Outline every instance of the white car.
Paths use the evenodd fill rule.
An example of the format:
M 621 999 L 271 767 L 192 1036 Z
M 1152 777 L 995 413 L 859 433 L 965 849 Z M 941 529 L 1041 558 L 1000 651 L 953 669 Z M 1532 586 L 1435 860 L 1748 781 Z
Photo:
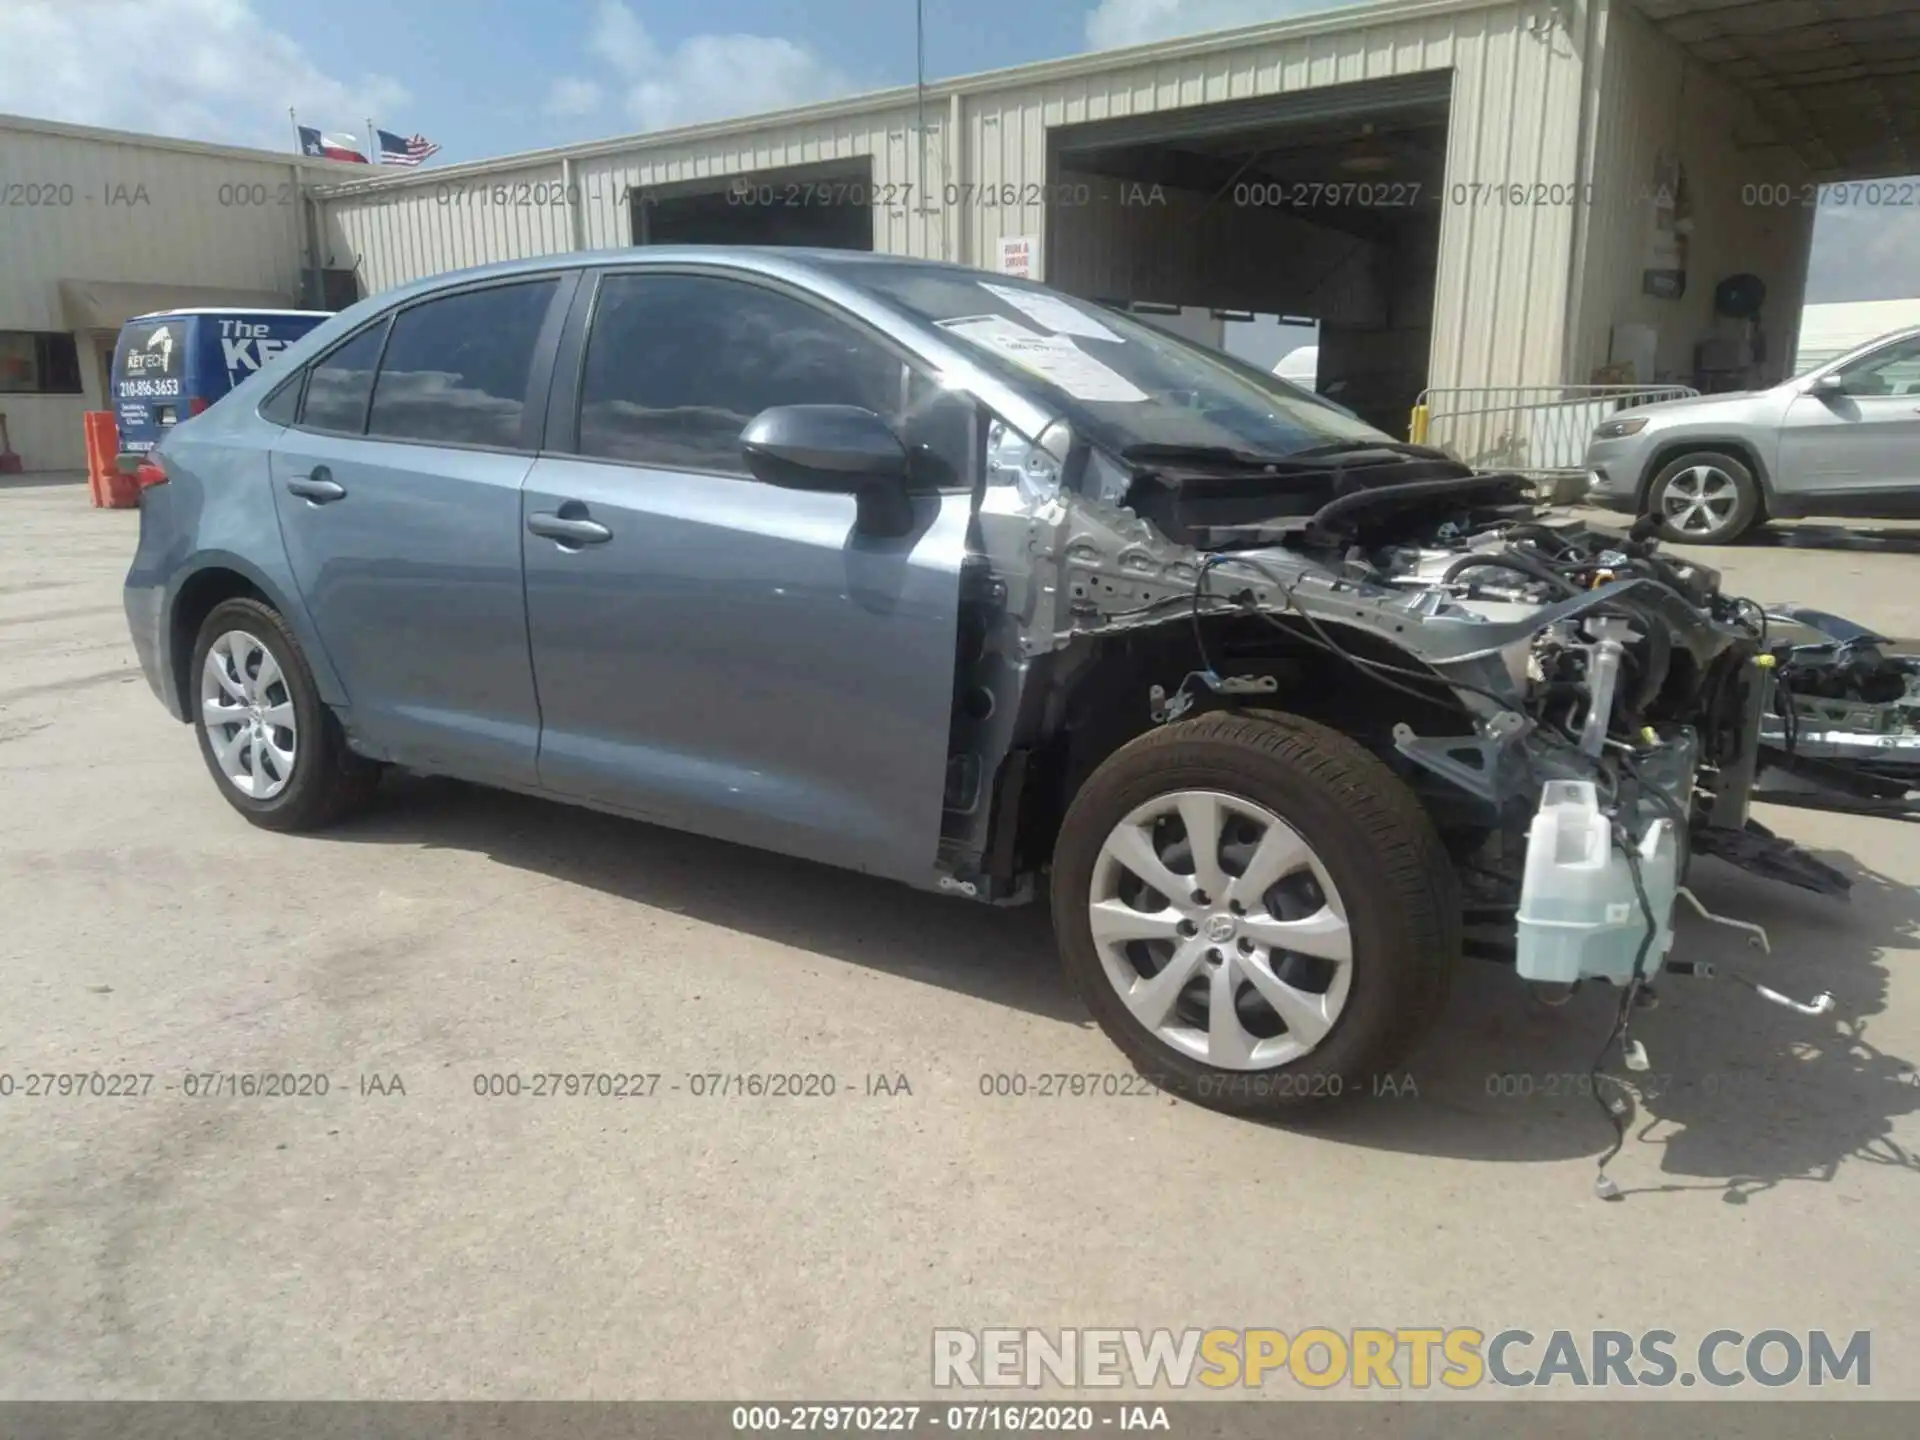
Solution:
M 1665 539 L 1710 544 L 1729 543 L 1768 519 L 1818 515 L 1895 519 L 1920 517 L 1920 326 L 1877 339 L 1827 364 L 1764 391 L 1697 397 L 1623 410 L 1596 428 L 1586 456 L 1591 504 L 1659 517 Z

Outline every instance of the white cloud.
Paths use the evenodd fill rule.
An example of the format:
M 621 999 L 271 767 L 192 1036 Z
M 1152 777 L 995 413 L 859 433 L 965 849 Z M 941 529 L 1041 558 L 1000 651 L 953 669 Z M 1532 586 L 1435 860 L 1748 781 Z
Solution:
M 548 114 L 567 118 L 585 116 L 598 110 L 604 101 L 602 87 L 594 81 L 577 77 L 560 77 L 553 82 L 545 107 Z
M 1098 50 L 1117 48 L 1185 35 L 1257 24 L 1303 13 L 1337 8 L 1354 0 L 1100 0 L 1084 19 L 1088 48 Z
M 410 93 L 396 80 L 372 72 L 344 81 L 321 71 L 292 38 L 261 20 L 251 0 L 4 0 L 0 13 L 0 112 L 224 143 L 292 150 L 292 137 L 286 109 L 296 107 L 303 122 L 331 131 L 359 131 L 366 116 L 387 117 L 404 108 Z
M 693 36 L 669 50 L 662 48 L 623 0 L 601 0 L 590 31 L 587 50 L 607 73 L 607 83 L 630 121 L 642 131 L 780 109 L 849 93 L 856 83 L 806 45 L 783 38 L 743 34 L 704 34 Z M 596 82 L 578 77 L 562 77 L 549 95 L 550 111 L 563 97 L 579 101 Z

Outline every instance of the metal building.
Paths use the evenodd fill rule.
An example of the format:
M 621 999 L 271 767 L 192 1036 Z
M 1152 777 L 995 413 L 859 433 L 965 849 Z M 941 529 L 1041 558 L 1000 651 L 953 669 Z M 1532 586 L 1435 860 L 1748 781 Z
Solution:
M 0 115 L 0 408 L 12 449 L 30 470 L 75 469 L 85 464 L 81 414 L 107 406 L 111 352 L 121 324 L 134 315 L 183 305 L 284 307 L 301 302 L 309 248 L 306 188 L 360 166 Z
M 1076 294 L 1162 316 L 1167 326 L 1216 342 L 1237 317 L 1282 316 L 1317 321 L 1321 389 L 1388 429 L 1415 427 L 1470 459 L 1546 471 L 1565 464 L 1614 392 L 1584 386 L 1736 388 L 1772 382 L 1791 364 L 1820 187 L 1920 172 L 1920 8 L 1901 0 L 1382 0 L 1265 25 L 1065 59 L 730 121 L 404 174 L 296 172 L 300 160 L 140 139 L 143 157 L 205 152 L 206 169 L 165 171 L 178 205 L 161 239 L 88 231 L 79 212 L 42 227 L 24 285 L 10 254 L 0 270 L 0 326 L 103 334 L 111 310 L 54 310 L 47 278 L 172 279 L 276 291 L 308 266 L 352 276 L 362 294 L 451 268 L 569 250 L 691 241 L 836 245 L 931 257 L 1031 275 Z M 210 198 L 243 155 L 277 197 L 283 175 L 304 182 L 309 201 L 237 235 L 239 212 Z M 1766 293 L 1742 280 L 1735 314 L 1715 303 L 1723 280 L 1751 276 Z M 1898 203 L 1878 186 L 1842 185 L 1861 203 Z M 26 173 L 3 126 L 7 178 Z M 129 163 L 104 141 L 88 165 Z
M 443 269 L 554 251 L 689 240 L 840 244 L 1022 271 L 1088 298 L 1208 318 L 1273 313 L 1319 320 L 1321 377 L 1367 417 L 1400 428 L 1421 392 L 1616 382 L 1727 386 L 1775 380 L 1791 361 L 1819 183 L 1920 170 L 1920 22 L 1906 0 L 1523 0 L 1388 0 L 1267 25 L 1022 67 L 762 116 L 339 187 L 322 200 L 324 244 L 372 290 Z M 1742 272 L 1760 276 L 1768 297 L 1758 317 L 1716 314 L 1716 282 Z

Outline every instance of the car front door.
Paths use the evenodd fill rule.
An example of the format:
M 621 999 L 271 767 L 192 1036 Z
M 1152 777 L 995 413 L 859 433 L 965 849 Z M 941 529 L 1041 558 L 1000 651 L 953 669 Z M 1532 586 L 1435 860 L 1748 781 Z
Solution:
M 550 434 L 565 436 L 537 461 L 524 492 L 527 607 L 542 720 L 539 773 L 544 786 L 694 830 L 912 881 L 931 878 L 938 841 L 953 699 L 959 589 L 978 433 L 972 402 L 940 391 L 884 337 L 809 296 L 738 274 L 643 271 L 601 275 L 595 296 L 581 295 L 558 365 Z M 780 488 L 753 478 L 741 457 L 740 432 L 765 407 L 803 403 L 860 405 L 887 417 L 926 464 L 914 493 L 912 529 L 898 539 L 862 532 L 853 495 Z
M 520 490 L 539 442 L 553 349 L 575 278 L 551 276 L 430 296 L 360 332 L 311 366 L 298 423 L 283 433 L 271 456 L 271 477 L 285 545 L 313 624 L 347 691 L 355 736 L 370 752 L 425 768 L 485 780 L 535 785 L 539 720 L 528 650 L 521 568 Z
M 1804 493 L 1811 513 L 1920 514 L 1920 336 L 1911 336 L 1865 355 L 1835 372 L 1838 389 L 1802 391 L 1789 406 L 1782 436 L 1782 477 L 1793 490 Z M 1823 511 L 1823 500 L 1834 508 Z

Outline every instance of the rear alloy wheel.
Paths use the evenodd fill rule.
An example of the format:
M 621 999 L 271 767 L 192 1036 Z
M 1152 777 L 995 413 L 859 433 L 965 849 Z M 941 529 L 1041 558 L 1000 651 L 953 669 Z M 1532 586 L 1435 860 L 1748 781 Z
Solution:
M 283 670 L 265 643 L 250 631 L 227 630 L 213 639 L 201 670 L 200 717 L 208 736 L 214 764 L 226 783 L 251 800 L 268 801 L 280 794 L 291 780 L 298 760 L 299 722 Z
M 1263 712 L 1257 715 L 1221 713 L 1162 727 L 1115 752 L 1081 788 L 1061 829 L 1053 875 L 1054 923 L 1068 972 L 1104 1030 L 1151 1080 L 1172 1091 L 1231 1113 L 1266 1115 L 1360 1091 L 1401 1056 L 1441 1006 L 1459 946 L 1460 905 L 1455 876 L 1429 821 L 1410 791 L 1382 762 L 1339 733 L 1295 717 Z
M 1761 495 L 1750 469 L 1732 456 L 1717 452 L 1698 452 L 1679 457 L 1662 469 L 1648 491 L 1648 510 L 1660 519 L 1662 537 L 1675 543 L 1726 544 L 1738 539 L 1760 519 Z
M 218 604 L 202 623 L 193 654 L 194 715 L 203 757 L 224 798 L 254 824 L 270 829 L 288 831 L 316 829 L 333 822 L 364 801 L 378 781 L 379 766 L 350 752 L 336 717 L 321 701 L 298 643 L 274 609 L 254 599 L 235 599 Z

